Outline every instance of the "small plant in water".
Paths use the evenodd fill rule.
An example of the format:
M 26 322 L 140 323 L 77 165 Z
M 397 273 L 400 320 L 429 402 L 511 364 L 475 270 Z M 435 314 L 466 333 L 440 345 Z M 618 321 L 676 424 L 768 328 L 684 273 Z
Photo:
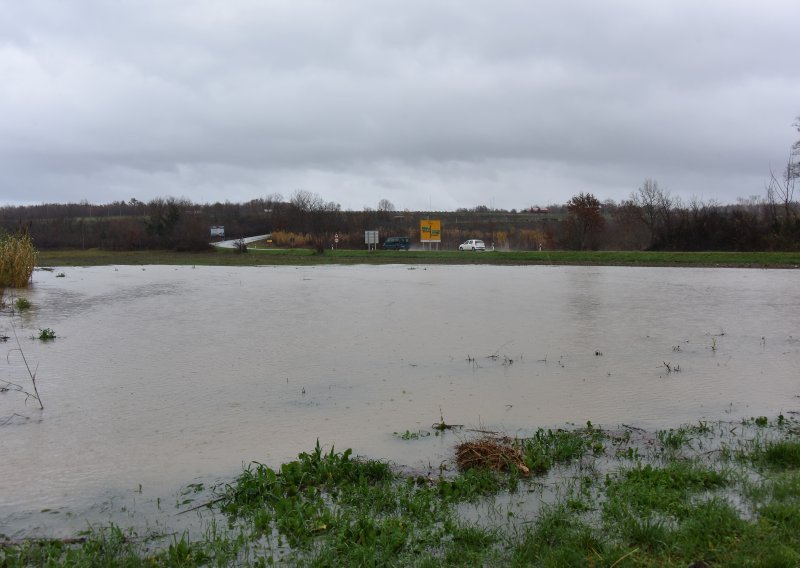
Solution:
M 56 333 L 50 328 L 39 329 L 40 333 L 38 339 L 43 341 L 52 340 L 56 338 Z
M 657 438 L 665 448 L 672 450 L 677 450 L 691 442 L 691 438 L 688 434 L 688 430 L 685 428 L 680 428 L 676 430 L 675 429 L 663 430 L 657 432 Z
M 393 432 L 394 435 L 404 440 L 416 440 L 425 437 L 430 436 L 430 432 L 420 430 L 416 432 L 413 432 L 409 430 L 404 431 L 406 432 Z
M 59 278 L 63 278 L 65 277 L 65 273 L 61 272 L 60 272 L 55 276 Z
M 18 311 L 24 311 L 31 308 L 32 305 L 30 301 L 22 297 L 18 297 L 14 304 Z
M 697 425 L 693 425 L 685 427 L 684 430 L 688 432 L 700 435 L 707 435 L 713 432 L 713 428 L 709 425 L 708 421 L 702 420 L 698 420 Z

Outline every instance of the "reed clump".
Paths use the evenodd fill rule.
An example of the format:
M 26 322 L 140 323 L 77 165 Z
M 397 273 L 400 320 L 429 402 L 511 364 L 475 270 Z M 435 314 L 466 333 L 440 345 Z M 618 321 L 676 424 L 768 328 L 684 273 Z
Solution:
M 456 461 L 460 470 L 464 471 L 473 468 L 485 468 L 499 472 L 506 471 L 514 467 L 523 475 L 529 475 L 530 471 L 524 462 L 524 457 L 521 451 L 508 440 L 499 440 L 491 438 L 483 438 L 485 439 L 463 442 L 456 447 Z
M 15 235 L 0 235 L 0 288 L 5 287 L 22 288 L 27 286 L 33 272 L 37 258 L 37 252 L 28 233 L 19 233 Z

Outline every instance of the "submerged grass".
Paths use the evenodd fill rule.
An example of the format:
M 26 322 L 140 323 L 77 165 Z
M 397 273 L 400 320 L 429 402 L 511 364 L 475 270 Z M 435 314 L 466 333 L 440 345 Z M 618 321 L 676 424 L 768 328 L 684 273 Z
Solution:
M 601 454 L 605 452 L 604 442 L 606 437 L 602 430 L 594 428 L 589 421 L 586 428 L 581 430 L 549 429 L 538 429 L 532 437 L 519 441 L 524 456 L 525 462 L 532 472 L 539 474 L 544 474 L 557 465 L 567 463 L 577 459 L 588 453 Z
M 110 527 L 88 533 L 84 542 L 33 541 L 0 546 L 0 566 L 59 565 L 106 566 L 282 565 L 303 566 L 788 566 L 800 565 L 800 442 L 796 420 L 783 419 L 769 424 L 711 425 L 703 422 L 659 435 L 630 428 L 608 432 L 588 425 L 581 429 L 538 430 L 528 438 L 504 439 L 531 468 L 531 477 L 520 476 L 519 469 L 476 465 L 460 471 L 443 468 L 438 475 L 401 474 L 384 461 L 356 458 L 351 451 L 324 450 L 320 445 L 275 469 L 260 463 L 251 464 L 232 482 L 219 486 L 203 508 L 214 520 L 203 538 L 174 535 L 153 540 Z M 500 515 L 470 519 L 463 511 L 508 496 L 515 502 L 539 502 L 546 484 L 553 496 L 542 506 L 517 508 Z
M 796 440 L 780 440 L 778 441 L 768 441 L 755 453 L 754 458 L 756 461 L 770 467 L 778 469 L 796 469 L 800 468 L 800 441 Z

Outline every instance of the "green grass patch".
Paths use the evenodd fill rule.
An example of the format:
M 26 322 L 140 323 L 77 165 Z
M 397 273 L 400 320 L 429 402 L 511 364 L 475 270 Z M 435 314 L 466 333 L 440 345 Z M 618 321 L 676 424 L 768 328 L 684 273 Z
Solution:
M 604 505 L 604 514 L 609 520 L 622 521 L 630 516 L 649 517 L 655 514 L 677 517 L 685 516 L 689 506 L 689 497 L 698 492 L 723 487 L 727 482 L 726 475 L 693 462 L 681 460 L 669 461 L 664 467 L 655 466 L 649 463 L 622 470 L 618 475 L 606 477 L 606 494 L 608 499 Z
M 630 251 L 522 251 L 473 253 L 453 251 L 409 251 L 325 250 L 322 254 L 310 249 L 252 249 L 246 254 L 239 254 L 231 249 L 216 249 L 211 251 L 191 253 L 164 251 L 108 251 L 96 249 L 51 251 L 38 251 L 38 266 L 153 265 L 184 265 L 237 266 L 353 264 L 477 264 L 500 265 L 554 265 L 686 266 L 759 267 L 794 268 L 800 266 L 800 252 L 652 252 Z
M 316 565 L 406 565 L 420 559 L 460 558 L 458 552 L 466 541 L 471 542 L 472 554 L 483 557 L 485 550 L 475 543 L 493 543 L 496 538 L 493 532 L 458 522 L 453 504 L 497 492 L 500 486 L 493 472 L 469 471 L 450 480 L 431 483 L 398 476 L 384 462 L 353 459 L 350 449 L 337 454 L 333 449 L 325 453 L 318 444 L 315 449 L 274 470 L 262 464 L 251 464 L 235 482 L 221 489 L 219 507 L 233 523 L 243 523 L 284 550 L 293 563 Z
M 578 517 L 564 506 L 557 505 L 545 508 L 535 525 L 525 528 L 518 542 L 513 547 L 510 555 L 511 565 L 520 566 L 589 566 L 597 554 L 606 548 L 605 538 L 593 527 Z
M 690 444 L 692 440 L 691 431 L 689 428 L 684 427 L 676 429 L 661 430 L 657 432 L 657 438 L 664 448 L 671 451 L 676 451 Z
M 596 429 L 589 423 L 588 428 L 581 430 L 563 430 L 539 429 L 532 437 L 520 440 L 519 445 L 524 458 L 525 465 L 535 474 L 544 474 L 556 465 L 565 463 L 579 458 L 588 453 L 600 454 L 606 450 L 603 444 L 605 437 L 602 430 Z
M 757 447 L 752 456 L 753 460 L 757 463 L 764 466 L 777 469 L 796 469 L 800 468 L 800 440 L 791 439 L 793 440 L 786 440 L 768 441 Z
M 693 503 L 672 534 L 668 536 L 667 548 L 675 551 L 687 560 L 726 565 L 743 554 L 738 551 L 744 538 L 752 532 L 752 525 L 743 519 L 735 508 L 724 499 L 717 497 Z

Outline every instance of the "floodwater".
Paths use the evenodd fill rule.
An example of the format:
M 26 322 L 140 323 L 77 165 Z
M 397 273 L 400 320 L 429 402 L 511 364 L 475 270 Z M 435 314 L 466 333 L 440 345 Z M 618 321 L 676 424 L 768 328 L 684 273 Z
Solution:
M 587 422 L 612 427 L 622 423 L 656 429 L 693 422 L 785 413 L 800 408 L 800 270 L 593 267 L 389 266 L 262 267 L 257 268 L 122 266 L 36 271 L 32 288 L 18 292 L 35 306 L 14 319 L 23 352 L 36 370 L 45 411 L 13 391 L 0 396 L 0 535 L 63 534 L 109 519 L 119 522 L 119 510 L 159 510 L 183 485 L 229 479 L 253 459 L 275 466 L 320 443 L 413 468 L 434 467 L 452 456 L 452 447 L 469 432 L 426 436 L 435 422 L 523 435 L 537 428 Z M 8 356 L 0 378 L 29 385 L 7 316 L 2 316 L 0 334 L 13 336 L 0 346 Z M 58 338 L 46 343 L 32 338 L 40 328 L 53 328 Z M 404 440 L 396 433 L 423 432 L 419 440 Z

